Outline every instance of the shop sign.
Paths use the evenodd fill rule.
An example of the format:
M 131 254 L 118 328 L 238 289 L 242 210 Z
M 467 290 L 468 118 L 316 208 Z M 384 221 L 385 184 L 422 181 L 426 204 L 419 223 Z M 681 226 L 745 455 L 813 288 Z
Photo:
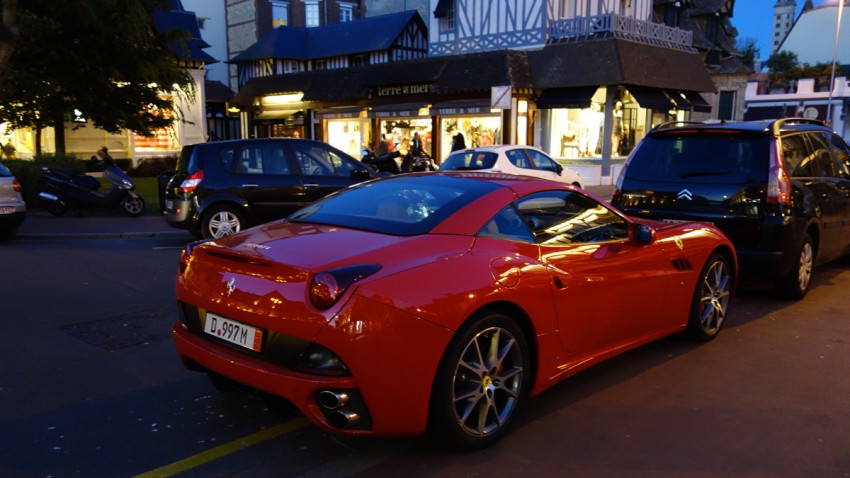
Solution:
M 381 111 L 372 111 L 370 114 L 371 117 L 376 118 L 393 118 L 416 117 L 420 116 L 418 108 L 415 110 L 403 110 Z
M 505 86 L 497 86 L 491 87 L 491 109 L 499 109 L 506 110 L 511 109 L 512 95 L 511 96 L 512 86 L 509 85 Z
M 430 92 L 430 84 L 414 84 L 412 85 L 386 86 L 380 86 L 376 87 L 377 95 L 379 97 L 390 97 L 421 94 L 426 94 Z
M 349 112 L 327 113 L 320 113 L 321 119 L 330 120 L 339 119 L 343 119 L 360 118 L 360 111 L 357 112 Z
M 487 107 L 483 106 L 478 106 L 466 105 L 468 106 L 444 107 L 432 107 L 430 111 L 432 115 L 437 115 L 441 116 L 450 115 L 490 115 L 492 112 L 488 105 Z

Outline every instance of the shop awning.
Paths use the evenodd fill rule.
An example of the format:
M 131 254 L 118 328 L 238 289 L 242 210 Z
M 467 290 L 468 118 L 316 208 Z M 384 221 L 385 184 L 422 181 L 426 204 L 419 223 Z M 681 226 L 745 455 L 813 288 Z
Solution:
M 667 111 L 676 106 L 661 89 L 641 86 L 627 86 L 626 88 L 637 101 L 640 106 L 644 108 Z
M 470 115 L 472 114 L 487 115 L 493 114 L 490 105 L 489 100 L 472 100 L 468 101 L 453 101 L 434 104 L 430 109 L 430 116 L 459 115 Z
M 702 95 L 696 92 L 690 91 L 685 91 L 685 95 L 692 105 L 693 111 L 698 112 L 705 112 L 707 113 L 712 111 L 711 105 L 706 101 Z
M 364 108 L 360 107 L 352 107 L 350 108 L 334 108 L 317 110 L 316 112 L 318 119 L 336 119 L 359 118 Z
M 711 113 L 712 109 L 711 105 L 698 93 L 689 91 L 676 91 L 674 98 L 681 99 L 684 95 L 685 107 L 691 108 L 695 112 Z M 668 94 L 675 94 L 672 92 L 668 92 Z
M 302 110 L 296 109 L 287 109 L 285 110 L 269 110 L 261 112 L 255 116 L 255 119 L 262 120 L 285 119 L 289 118 L 297 113 Z
M 428 117 L 427 111 L 424 115 L 420 115 L 420 110 L 428 105 L 421 103 L 405 103 L 403 104 L 394 104 L 380 105 L 372 107 L 368 114 L 369 118 L 387 118 L 410 117 Z
M 587 87 L 563 88 L 554 88 L 543 90 L 536 100 L 536 104 L 539 109 L 568 108 L 586 108 L 590 107 L 592 98 L 598 88 L 597 86 L 589 86 Z

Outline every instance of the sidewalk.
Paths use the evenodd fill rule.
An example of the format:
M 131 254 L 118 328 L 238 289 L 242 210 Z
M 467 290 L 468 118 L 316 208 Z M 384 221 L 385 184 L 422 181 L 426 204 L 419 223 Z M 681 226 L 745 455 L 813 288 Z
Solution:
M 117 210 L 107 211 L 86 210 L 80 215 L 73 211 L 68 211 L 64 216 L 55 216 L 42 209 L 29 209 L 25 221 L 16 234 L 16 239 L 94 239 L 117 238 L 173 237 L 184 238 L 188 241 L 194 238 L 188 231 L 170 227 L 158 211 L 150 212 L 138 217 L 131 217 Z
M 118 210 L 86 210 L 80 215 L 73 211 L 69 211 L 63 216 L 54 216 L 42 209 L 29 209 L 25 221 L 16 234 L 16 239 L 91 239 L 165 237 L 184 238 L 189 242 L 195 238 L 187 231 L 171 227 L 158 211 L 152 211 L 137 217 L 130 217 Z M 609 201 L 613 190 L 613 186 L 588 186 L 587 191 L 605 201 Z

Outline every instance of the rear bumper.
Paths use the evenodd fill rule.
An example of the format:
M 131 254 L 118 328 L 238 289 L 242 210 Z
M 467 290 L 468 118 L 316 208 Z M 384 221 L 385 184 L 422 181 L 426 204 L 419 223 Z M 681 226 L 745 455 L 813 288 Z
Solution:
M 26 215 L 25 209 L 21 208 L 21 210 L 16 211 L 9 214 L 0 214 L 0 232 L 5 231 L 10 231 L 15 230 L 22 225 L 25 219 Z
M 191 230 L 195 227 L 195 222 L 193 216 L 192 202 L 188 200 L 183 200 L 166 198 L 163 213 L 164 217 L 169 225 L 176 228 Z
M 375 301 L 355 295 L 348 310 L 339 312 L 333 321 L 312 338 L 312 342 L 328 348 L 343 360 L 351 371 L 351 376 L 331 377 L 300 372 L 257 356 L 239 351 L 189 331 L 182 321 L 172 326 L 172 336 L 182 362 L 188 369 L 210 371 L 244 385 L 288 400 L 319 428 L 330 432 L 354 435 L 409 435 L 425 433 L 427 426 L 431 388 L 442 354 L 452 336 L 453 332 Z M 334 417 L 319 404 L 320 393 L 326 390 L 347 390 L 360 397 L 361 410 L 368 416 L 368 428 L 345 427 L 331 421 Z

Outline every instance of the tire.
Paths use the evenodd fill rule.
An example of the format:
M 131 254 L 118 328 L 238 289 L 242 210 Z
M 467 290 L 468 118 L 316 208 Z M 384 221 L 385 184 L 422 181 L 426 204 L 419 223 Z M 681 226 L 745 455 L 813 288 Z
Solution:
M 462 448 L 471 449 L 486 447 L 499 440 L 506 432 L 524 402 L 531 374 L 531 364 L 527 340 L 522 330 L 512 318 L 502 313 L 489 311 L 472 318 L 469 323 L 459 330 L 446 349 L 435 378 L 431 402 L 431 431 L 443 441 L 447 441 Z M 481 363 L 487 363 L 486 369 L 480 366 Z
M 200 231 L 203 237 L 207 239 L 214 239 L 223 237 L 238 232 L 244 228 L 245 224 L 245 220 L 243 214 L 238 211 L 236 207 L 228 205 L 221 205 L 217 206 L 213 206 L 204 214 Z
M 709 256 L 700 274 L 693 296 L 686 333 L 693 339 L 701 341 L 707 341 L 712 339 L 718 334 L 725 322 L 731 298 L 734 275 L 728 259 L 724 255 L 715 252 Z
M 46 208 L 48 212 L 55 216 L 61 216 L 65 214 L 68 210 L 68 208 L 61 204 L 57 202 L 53 201 L 47 201 Z
M 137 217 L 141 215 L 145 212 L 145 201 L 141 196 L 133 197 L 129 195 L 125 195 L 121 202 L 121 206 L 123 211 L 127 214 L 132 217 Z
M 793 266 L 786 276 L 780 278 L 777 284 L 777 291 L 781 298 L 796 300 L 802 299 L 807 293 L 810 287 L 815 256 L 815 252 L 813 240 L 809 234 L 804 234 L 802 244 L 799 249 Z

